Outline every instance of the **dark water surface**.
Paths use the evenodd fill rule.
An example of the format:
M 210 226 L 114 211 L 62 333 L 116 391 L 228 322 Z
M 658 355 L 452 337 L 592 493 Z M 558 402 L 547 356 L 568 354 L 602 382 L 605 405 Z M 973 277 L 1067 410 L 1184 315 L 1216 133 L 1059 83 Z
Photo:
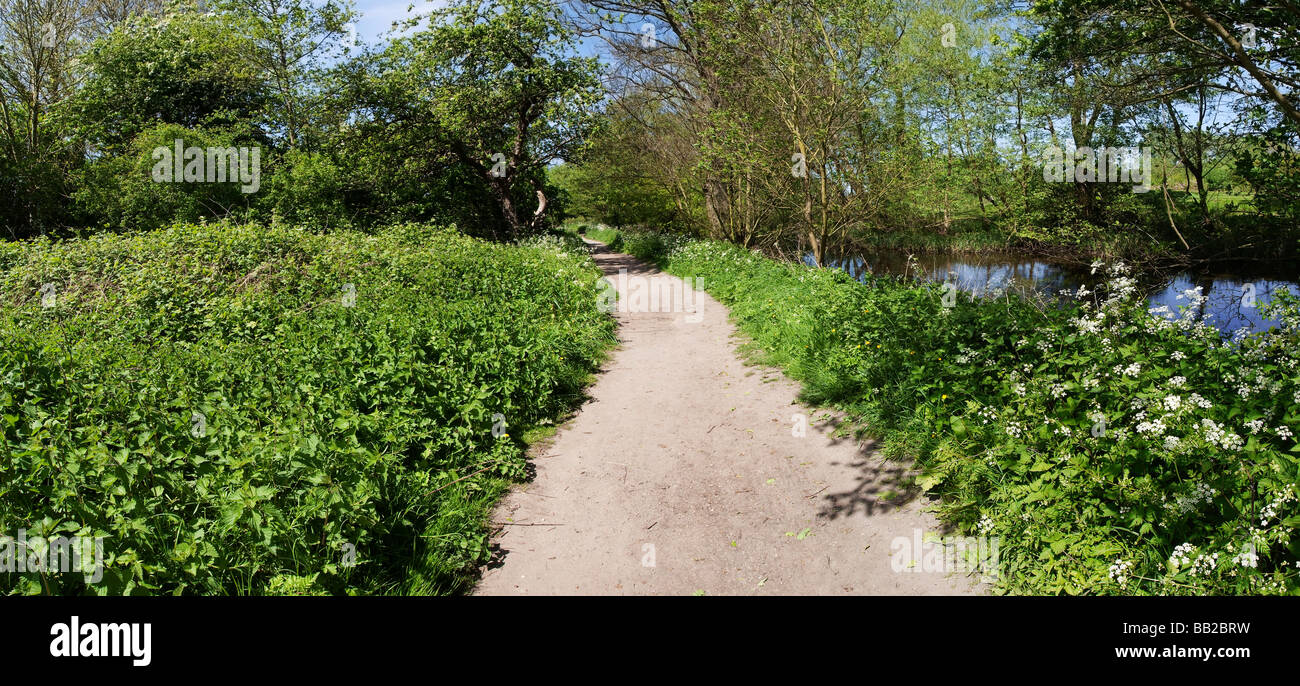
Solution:
M 977 295 L 984 295 L 1000 290 L 1054 294 L 1063 289 L 1075 289 L 1084 284 L 1092 289 L 1101 277 L 1092 275 L 1089 268 L 1054 263 L 1011 253 L 967 255 L 936 254 L 916 256 L 910 268 L 907 256 L 892 250 L 831 260 L 829 265 L 843 270 L 860 280 L 869 274 L 893 275 L 933 282 L 951 281 L 961 290 Z M 1198 310 L 1197 317 L 1214 326 L 1226 335 L 1242 329 L 1253 332 L 1271 328 L 1278 323 L 1263 316 L 1259 308 L 1269 301 L 1275 291 L 1284 290 L 1300 294 L 1296 275 L 1273 274 L 1268 277 L 1214 270 L 1205 272 L 1179 272 L 1141 279 L 1140 287 L 1152 307 L 1168 306 L 1170 318 L 1176 318 L 1188 301 L 1182 293 L 1199 285 L 1208 299 Z

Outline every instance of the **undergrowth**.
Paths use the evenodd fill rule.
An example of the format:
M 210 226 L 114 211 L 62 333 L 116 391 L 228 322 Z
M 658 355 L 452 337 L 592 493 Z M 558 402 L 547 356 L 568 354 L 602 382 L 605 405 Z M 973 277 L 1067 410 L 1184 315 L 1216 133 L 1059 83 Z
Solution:
M 34 240 L 0 246 L 0 533 L 35 541 L 60 536 L 103 537 L 104 568 L 95 584 L 81 573 L 0 574 L 0 592 L 66 594 L 449 593 L 464 589 L 488 554 L 486 519 L 496 497 L 527 471 L 520 431 L 551 422 L 571 407 L 613 340 L 613 322 L 596 308 L 599 269 L 569 239 L 539 238 L 526 245 L 492 245 L 441 227 L 406 224 L 368 234 L 350 231 L 326 233 L 282 226 L 186 224 L 138 235 L 102 235 L 67 241 Z

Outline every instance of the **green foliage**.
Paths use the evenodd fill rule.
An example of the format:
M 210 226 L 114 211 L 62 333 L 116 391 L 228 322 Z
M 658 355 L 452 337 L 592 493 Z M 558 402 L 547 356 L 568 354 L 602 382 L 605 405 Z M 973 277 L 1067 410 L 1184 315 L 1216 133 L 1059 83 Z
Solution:
M 623 242 L 623 238 L 626 232 L 614 229 L 604 224 L 599 224 L 594 226 L 588 225 L 584 234 L 589 238 L 607 244 L 611 249 L 621 252 L 627 252 Z
M 260 121 L 268 96 L 260 75 L 249 64 L 250 43 L 238 33 L 230 31 L 223 18 L 178 12 L 163 19 L 145 17 L 123 24 L 96 44 L 82 57 L 90 75 L 76 95 L 56 112 L 61 126 L 85 142 L 97 155 L 125 153 L 142 134 L 166 122 L 188 128 L 237 128 L 247 131 Z
M 638 224 L 659 229 L 679 223 L 671 197 L 662 188 L 640 179 L 614 173 L 619 165 L 605 163 L 595 164 L 589 163 L 578 165 L 568 163 L 549 168 L 547 172 L 548 180 L 565 194 L 565 215 L 601 217 L 614 225 L 629 225 Z
M 92 161 L 77 173 L 78 183 L 73 198 L 77 208 L 84 215 L 97 218 L 100 228 L 135 230 L 149 230 L 176 221 L 198 221 L 202 218 L 220 218 L 239 210 L 247 209 L 253 200 L 253 194 L 243 192 L 239 182 L 156 182 L 151 174 L 160 161 L 153 153 L 158 148 L 174 151 L 175 140 L 182 140 L 184 147 L 210 148 L 250 147 L 249 141 L 240 141 L 230 132 L 210 129 L 188 129 L 175 124 L 159 124 L 143 130 L 124 154 Z M 305 205 L 300 212 L 304 216 L 312 216 L 318 205 Z M 305 197 L 312 189 L 298 189 L 297 193 Z M 251 158 L 245 164 L 250 172 L 253 168 Z M 275 199 L 280 201 L 285 194 L 281 192 Z M 227 179 L 232 178 L 227 165 Z
M 343 171 L 328 155 L 290 150 L 268 169 L 270 181 L 265 197 L 258 197 L 261 207 L 268 208 L 278 220 L 320 227 L 348 226 L 351 220 L 342 194 L 347 184 Z
M 13 239 L 32 234 L 57 231 L 68 217 L 66 195 L 69 191 L 68 179 L 61 168 L 38 156 L 22 156 L 15 158 L 0 155 L 0 236 Z
M 454 592 L 487 556 L 484 521 L 493 501 L 525 468 L 519 431 L 551 420 L 570 406 L 613 337 L 611 319 L 596 310 L 598 271 L 584 254 L 563 251 L 561 245 L 509 246 L 484 243 L 443 228 L 399 224 L 370 235 L 345 230 L 327 234 L 285 226 L 180 224 L 149 233 L 61 242 L 38 240 L 2 246 L 0 263 L 0 530 L 11 535 L 19 529 L 105 537 L 104 581 L 88 587 L 80 574 L 1 574 L 0 590 L 12 593 L 203 594 Z M 44 284 L 54 284 L 55 306 L 44 308 L 39 293 Z
M 1300 156 L 1295 147 L 1300 141 L 1300 137 L 1293 129 L 1278 127 L 1260 136 L 1246 140 L 1246 149 L 1236 161 L 1238 173 L 1248 182 L 1254 193 L 1254 204 L 1261 209 L 1277 213 L 1295 224 L 1300 222 Z
M 377 119 L 405 138 L 410 145 L 441 152 L 445 165 L 454 164 L 491 194 L 499 209 L 499 236 L 511 239 L 542 228 L 546 212 L 536 194 L 544 191 L 545 167 L 549 162 L 574 155 L 595 123 L 601 94 L 597 59 L 578 56 L 575 35 L 558 6 L 518 0 L 496 0 L 488 3 L 458 1 L 434 13 L 426 29 L 394 41 L 372 66 L 366 88 Z
M 1300 301 L 1281 293 L 1273 306 L 1282 328 L 1241 341 L 1222 341 L 1216 331 L 1187 317 L 1170 320 L 1150 315 L 1122 265 L 1111 267 L 1103 298 L 1088 292 L 1062 307 L 1010 295 L 980 300 L 958 293 L 947 308 L 942 288 L 882 278 L 860 284 L 841 272 L 778 262 L 728 244 L 622 235 L 620 244 L 633 254 L 658 261 L 676 275 L 699 276 L 771 362 L 803 382 L 805 400 L 839 406 L 854 415 L 890 456 L 918 460 L 924 471 L 916 486 L 942 497 L 941 515 L 965 532 L 1002 537 L 998 591 L 1019 593 L 1268 594 L 1300 592 L 1300 542 L 1290 535 L 1300 516 L 1295 485 L 1300 479 L 1300 446 L 1291 435 L 1300 418 Z M 1196 309 L 1199 293 L 1188 292 L 1188 314 Z

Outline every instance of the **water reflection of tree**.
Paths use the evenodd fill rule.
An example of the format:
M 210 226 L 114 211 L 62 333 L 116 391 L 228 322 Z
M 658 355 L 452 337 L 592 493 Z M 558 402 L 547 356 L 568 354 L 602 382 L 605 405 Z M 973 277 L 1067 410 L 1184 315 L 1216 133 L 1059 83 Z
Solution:
M 912 277 L 935 282 L 952 280 L 951 274 L 955 274 L 955 285 L 964 291 L 983 296 L 1001 288 L 1031 298 L 1041 296 L 1065 304 L 1057 295 L 1063 289 L 1073 289 L 1084 285 L 1096 292 L 1108 278 L 1103 269 L 1093 275 L 1090 268 L 1005 255 L 924 255 L 917 275 L 912 275 L 907 265 L 907 256 L 901 253 L 883 252 L 841 258 L 831 264 L 861 282 L 870 275 Z M 1300 288 L 1287 281 L 1273 281 L 1262 278 L 1230 276 L 1203 271 L 1175 273 L 1148 270 L 1135 274 L 1137 290 L 1151 306 L 1168 305 L 1172 317 L 1188 316 L 1196 321 L 1211 324 L 1228 336 L 1236 329 L 1246 327 L 1256 330 L 1274 325 L 1242 297 L 1245 284 L 1254 284 L 1257 289 L 1256 302 L 1261 305 L 1267 301 L 1276 287 L 1290 287 L 1299 292 Z M 1181 292 L 1198 286 L 1205 298 L 1196 304 L 1190 313 L 1180 315 L 1180 307 L 1190 303 L 1176 298 Z

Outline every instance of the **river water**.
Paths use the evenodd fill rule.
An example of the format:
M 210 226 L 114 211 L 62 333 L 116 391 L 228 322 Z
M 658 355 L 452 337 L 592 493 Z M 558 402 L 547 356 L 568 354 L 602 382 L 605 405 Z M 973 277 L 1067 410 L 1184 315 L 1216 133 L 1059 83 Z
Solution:
M 1073 289 L 1085 284 L 1092 288 L 1099 280 L 1088 269 L 1044 261 L 1010 253 L 969 255 L 938 254 L 917 256 L 909 268 L 907 256 L 891 250 L 832 260 L 829 265 L 843 270 L 859 280 L 870 274 L 887 274 L 936 282 L 951 281 L 961 290 L 980 296 L 1001 289 L 1052 295 L 1064 288 Z M 1300 286 L 1294 278 L 1272 278 L 1222 271 L 1178 272 L 1141 280 L 1142 287 L 1152 307 L 1167 306 L 1171 317 L 1176 317 L 1188 300 L 1178 297 L 1185 291 L 1200 285 L 1207 299 L 1196 315 L 1228 336 L 1244 328 L 1252 332 L 1274 327 L 1277 323 L 1263 316 L 1260 306 L 1268 302 L 1274 292 L 1284 289 L 1300 294 Z

